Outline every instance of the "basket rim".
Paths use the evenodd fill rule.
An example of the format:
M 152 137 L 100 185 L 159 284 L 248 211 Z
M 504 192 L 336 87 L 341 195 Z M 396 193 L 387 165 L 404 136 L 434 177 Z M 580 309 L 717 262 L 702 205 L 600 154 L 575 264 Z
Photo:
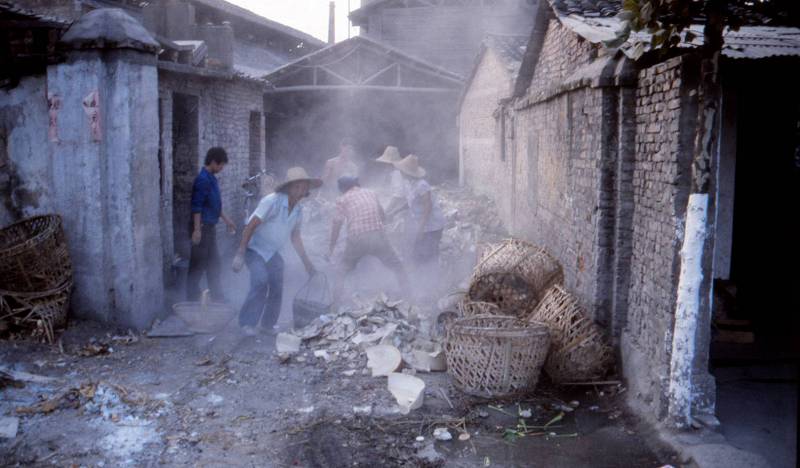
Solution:
M 549 328 L 543 322 L 533 321 L 523 321 L 514 316 L 495 315 L 487 314 L 479 314 L 469 317 L 464 317 L 457 320 L 450 326 L 450 333 L 455 333 L 463 335 L 473 335 L 507 337 L 520 337 L 536 335 L 550 335 Z M 516 322 L 514 328 L 505 328 L 473 326 L 463 323 L 481 319 L 489 319 L 507 322 Z
M 38 219 L 46 219 L 49 221 L 55 221 L 59 224 L 63 224 L 63 218 L 58 214 L 43 214 L 22 219 L 0 229 L 0 238 L 7 232 L 21 225 L 30 223 Z M 0 254 L 9 255 L 16 253 L 15 250 L 25 250 L 25 243 L 35 240 L 37 241 L 42 237 L 50 233 L 51 229 L 44 229 L 33 236 L 20 243 L 17 243 L 4 249 L 0 249 Z M 52 225 L 47 227 L 52 229 Z

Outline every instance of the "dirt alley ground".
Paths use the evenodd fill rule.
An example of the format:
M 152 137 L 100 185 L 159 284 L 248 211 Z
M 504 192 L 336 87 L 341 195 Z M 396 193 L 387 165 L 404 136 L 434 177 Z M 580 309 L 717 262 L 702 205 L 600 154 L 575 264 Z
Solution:
M 72 321 L 56 346 L 28 340 L 0 340 L 0 367 L 36 375 L 24 382 L 0 378 L 0 416 L 20 417 L 19 431 L 14 439 L 0 439 L 0 458 L 6 466 L 205 466 L 328 467 L 362 466 L 499 467 L 535 466 L 550 467 L 655 467 L 678 464 L 674 454 L 654 442 L 654 434 L 625 410 L 623 385 L 556 388 L 543 376 L 534 394 L 518 400 L 488 401 L 466 396 L 455 388 L 446 373 L 416 373 L 426 384 L 423 406 L 404 416 L 386 386 L 386 377 L 368 376 L 364 353 L 354 360 L 323 361 L 306 348 L 287 361 L 278 358 L 272 334 L 243 337 L 233 321 L 226 330 L 216 335 L 152 338 L 92 322 Z M 497 239 L 501 231 L 485 200 L 471 200 L 455 188 L 442 196 L 449 227 L 443 239 L 443 257 L 450 282 L 462 281 L 469 275 L 457 263 L 475 264 L 475 243 Z M 328 233 L 324 207 L 307 212 L 304 236 L 313 260 L 318 263 Z M 304 276 L 297 260 L 287 255 L 287 281 L 281 325 L 287 328 L 287 304 Z M 432 432 L 439 427 L 448 427 L 453 441 L 436 441 Z M 440 291 L 428 297 L 426 307 L 435 310 Z M 245 277 L 238 279 L 236 296 L 244 296 Z M 368 271 L 356 283 L 368 283 Z M 382 278 L 381 289 L 392 283 Z

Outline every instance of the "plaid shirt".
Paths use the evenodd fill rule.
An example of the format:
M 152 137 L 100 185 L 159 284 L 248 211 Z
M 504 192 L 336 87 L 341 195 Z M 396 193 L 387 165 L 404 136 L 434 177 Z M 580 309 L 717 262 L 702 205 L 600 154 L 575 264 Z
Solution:
M 347 232 L 349 237 L 351 237 L 370 232 L 384 230 L 383 217 L 383 211 L 377 196 L 373 191 L 359 187 L 354 187 L 339 197 L 336 204 L 336 213 L 335 220 L 342 222 L 347 222 Z

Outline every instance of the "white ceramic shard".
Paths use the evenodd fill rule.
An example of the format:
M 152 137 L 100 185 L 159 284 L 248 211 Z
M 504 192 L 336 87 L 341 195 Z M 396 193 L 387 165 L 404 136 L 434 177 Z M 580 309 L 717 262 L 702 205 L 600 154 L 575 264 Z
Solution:
M 386 376 L 395 371 L 401 366 L 402 358 L 400 351 L 396 347 L 389 345 L 376 345 L 366 349 L 368 361 L 367 366 L 372 370 L 372 376 Z
M 292 334 L 286 333 L 279 333 L 276 338 L 276 348 L 279 353 L 295 353 L 299 351 L 301 343 L 301 338 Z
M 407 414 L 412 410 L 421 407 L 423 403 L 425 384 L 423 380 L 413 376 L 401 373 L 392 373 L 388 375 L 388 388 L 396 400 L 400 408 L 402 414 Z

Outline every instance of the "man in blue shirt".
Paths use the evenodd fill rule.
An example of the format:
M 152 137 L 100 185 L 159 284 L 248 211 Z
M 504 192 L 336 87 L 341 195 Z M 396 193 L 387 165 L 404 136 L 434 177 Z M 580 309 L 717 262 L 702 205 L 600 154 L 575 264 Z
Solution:
M 250 218 L 243 232 L 241 243 L 233 262 L 233 270 L 238 273 L 246 262 L 250 275 L 250 290 L 240 312 L 239 323 L 245 335 L 251 336 L 257 333 L 255 328 L 260 322 L 263 329 L 271 331 L 280 314 L 282 301 L 284 262 L 279 252 L 290 239 L 309 276 L 316 272 L 305 251 L 300 232 L 302 221 L 302 208 L 298 203 L 304 198 L 308 196 L 311 189 L 319 188 L 322 184 L 322 180 L 310 178 L 304 169 L 296 166 L 288 170 L 286 181 L 276 188 L 275 192 L 263 198 Z
M 222 212 L 222 201 L 218 183 L 215 174 L 220 173 L 228 162 L 228 158 L 225 150 L 219 147 L 213 147 L 208 150 L 205 160 L 205 165 L 194 181 L 191 201 L 192 223 L 192 244 L 186 291 L 188 301 L 197 301 L 200 296 L 199 282 L 204 272 L 213 301 L 218 302 L 225 302 L 220 281 L 220 260 L 216 242 L 216 226 L 220 218 L 225 222 L 230 233 L 235 234 L 235 224 Z

